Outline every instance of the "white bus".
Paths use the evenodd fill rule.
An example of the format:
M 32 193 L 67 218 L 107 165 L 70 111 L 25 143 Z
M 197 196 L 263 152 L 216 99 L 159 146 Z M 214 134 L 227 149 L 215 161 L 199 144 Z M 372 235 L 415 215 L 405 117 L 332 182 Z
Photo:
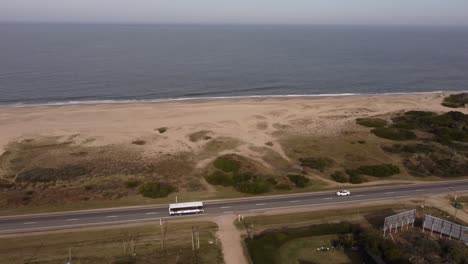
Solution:
M 185 203 L 179 203 L 169 204 L 169 213 L 171 216 L 174 215 L 196 214 L 197 214 L 205 212 L 204 211 L 202 202 L 189 202 Z

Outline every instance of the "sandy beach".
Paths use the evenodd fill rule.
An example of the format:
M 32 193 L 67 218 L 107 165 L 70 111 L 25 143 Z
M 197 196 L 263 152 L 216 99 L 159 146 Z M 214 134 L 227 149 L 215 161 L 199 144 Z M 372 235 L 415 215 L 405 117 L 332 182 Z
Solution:
M 12 107 L 0 107 L 0 179 L 5 191 L 0 200 L 5 208 L 27 205 L 48 205 L 56 203 L 58 198 L 68 201 L 84 201 L 117 200 L 127 197 L 139 197 L 138 188 L 128 187 L 150 181 L 167 182 L 177 187 L 178 192 L 195 192 L 196 197 L 216 198 L 233 192 L 206 183 L 204 177 L 213 171 L 212 161 L 221 155 L 234 154 L 245 159 L 246 169 L 261 175 L 273 175 L 280 183 L 286 181 L 284 175 L 291 173 L 305 173 L 313 183 L 306 190 L 318 190 L 339 185 L 329 177 L 335 171 L 366 165 L 393 163 L 402 168 L 406 167 L 404 158 L 381 150 L 383 146 L 390 146 L 393 142 L 378 138 L 370 133 L 370 129 L 356 124 L 356 118 L 377 117 L 388 120 L 396 114 L 411 110 L 418 110 L 442 113 L 454 110 L 440 105 L 446 94 L 420 94 L 320 97 L 231 99 L 180 101 L 153 103 Z M 325 170 L 305 170 L 301 167 L 299 159 L 313 157 L 330 159 L 331 166 Z M 399 180 L 421 181 L 402 169 L 400 174 L 390 179 L 375 179 L 387 184 Z M 460 108 L 455 110 L 467 114 L 468 109 Z M 139 204 L 141 197 L 127 204 Z
M 207 100 L 176 102 L 120 104 L 48 106 L 22 107 L 0 107 L 0 149 L 2 153 L 9 142 L 44 136 L 51 136 L 65 138 L 74 137 L 75 142 L 80 142 L 88 145 L 129 144 L 134 140 L 141 139 L 147 141 L 148 151 L 177 152 L 197 149 L 200 144 L 189 139 L 189 135 L 206 129 L 212 137 L 218 136 L 235 138 L 255 146 L 263 146 L 267 142 L 275 140 L 274 132 L 280 130 L 317 135 L 337 135 L 346 128 L 354 125 L 355 118 L 362 117 L 383 115 L 406 110 L 420 110 L 440 112 L 451 110 L 440 105 L 444 94 L 410 94 L 402 95 L 351 96 L 333 97 L 283 98 Z M 156 130 L 162 127 L 167 127 L 168 131 L 162 134 Z M 466 113 L 467 109 L 457 109 Z

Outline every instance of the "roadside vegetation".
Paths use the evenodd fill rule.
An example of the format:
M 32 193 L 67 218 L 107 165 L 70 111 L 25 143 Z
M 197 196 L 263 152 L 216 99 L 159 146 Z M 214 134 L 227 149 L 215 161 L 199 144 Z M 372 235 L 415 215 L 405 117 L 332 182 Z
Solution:
M 153 198 L 158 198 L 167 197 L 168 195 L 176 190 L 176 188 L 168 184 L 165 184 L 156 182 L 151 182 L 143 184 L 139 190 L 139 191 L 144 197 Z
M 339 212 L 333 211 L 310 212 L 291 215 L 257 216 L 247 218 L 239 227 L 246 226 L 248 234 L 253 231 L 247 228 L 252 225 L 263 231 L 249 236 L 245 241 L 250 256 L 253 264 L 262 263 L 282 264 L 297 263 L 336 263 L 363 263 L 374 263 L 378 261 L 391 264 L 395 263 L 465 263 L 468 258 L 468 248 L 460 241 L 443 236 L 440 240 L 438 234 L 431 237 L 430 232 L 422 233 L 420 227 L 422 223 L 420 218 L 415 222 L 415 227 L 383 237 L 381 229 L 384 217 L 397 213 L 387 208 L 398 208 L 398 206 L 386 205 L 388 206 L 361 208 L 360 213 L 354 209 L 344 209 Z M 445 214 L 433 208 L 418 208 L 417 212 L 418 216 L 427 213 L 443 218 Z M 408 208 L 400 207 L 399 210 L 407 210 Z M 348 222 L 341 222 L 348 218 Z
M 317 236 L 333 235 L 337 234 L 338 238 L 333 242 L 337 245 L 341 245 L 344 249 L 347 242 L 347 235 L 356 232 L 359 226 L 346 223 L 340 223 L 338 224 L 327 224 L 311 226 L 303 228 L 292 228 L 279 231 L 266 232 L 255 236 L 253 239 L 246 239 L 245 241 L 253 264 L 283 264 L 281 255 L 282 247 L 289 242 L 302 238 Z M 316 248 L 309 248 L 308 251 L 316 251 Z M 291 259 L 291 263 L 295 263 L 296 259 Z M 305 261 L 312 261 L 312 259 L 304 260 Z
M 293 186 L 299 188 L 304 188 L 311 182 L 308 178 L 302 175 L 295 174 L 291 174 L 284 176 L 276 176 L 266 175 L 259 172 L 254 163 L 243 157 L 238 155 L 231 154 L 221 156 L 214 160 L 213 167 L 216 169 L 211 173 L 204 177 L 209 184 L 227 187 L 233 186 L 235 190 L 243 193 L 252 194 L 260 194 L 275 190 L 291 190 Z
M 332 164 L 333 166 L 333 160 L 329 158 L 323 157 L 307 157 L 305 158 L 300 158 L 299 160 L 301 164 L 301 166 L 310 168 L 318 170 L 323 172 L 326 168 L 329 168 Z
M 39 264 L 60 263 L 66 263 L 69 259 L 69 249 L 72 256 L 72 263 L 89 264 L 101 263 L 118 264 L 140 264 L 179 263 L 196 264 L 200 263 L 213 264 L 220 264 L 224 263 L 220 245 L 214 235 L 217 229 L 216 224 L 209 222 L 201 222 L 179 223 L 167 222 L 164 249 L 161 248 L 162 236 L 160 227 L 155 228 L 154 224 L 148 224 L 135 227 L 122 227 L 109 229 L 82 231 L 54 234 L 45 234 L 30 236 L 22 236 L 6 238 L 0 238 L 0 263 L 35 263 Z M 200 249 L 193 254 L 191 240 L 192 226 L 199 228 L 200 240 Z
M 423 111 L 409 111 L 392 118 L 392 124 L 385 127 L 376 128 L 370 131 L 378 137 L 396 141 L 403 141 L 410 140 L 414 142 L 408 144 L 398 143 L 400 144 L 384 145 L 382 148 L 385 152 L 401 156 L 402 163 L 410 174 L 415 176 L 422 177 L 434 176 L 444 178 L 462 177 L 468 175 L 468 115 L 454 111 L 441 114 Z

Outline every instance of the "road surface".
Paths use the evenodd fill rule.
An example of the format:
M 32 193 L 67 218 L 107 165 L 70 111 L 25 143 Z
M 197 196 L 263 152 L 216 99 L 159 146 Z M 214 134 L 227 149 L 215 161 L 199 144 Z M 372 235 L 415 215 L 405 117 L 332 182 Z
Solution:
M 380 188 L 362 189 L 352 189 L 351 196 L 337 197 L 333 191 L 327 192 L 269 196 L 204 202 L 205 206 L 205 215 L 211 215 L 245 213 L 278 209 L 345 203 L 367 202 L 371 201 L 412 198 L 420 198 L 431 195 L 468 191 L 468 181 L 454 181 L 423 184 L 414 184 L 402 186 L 389 186 Z M 167 219 L 178 219 L 182 217 L 194 217 L 192 216 L 168 216 L 168 206 L 151 206 L 127 208 L 117 208 L 87 211 L 81 211 L 50 214 L 16 216 L 6 217 L 0 217 L 0 234 L 12 234 L 75 228 L 106 225 L 113 225 L 138 222 L 159 220 L 160 218 Z

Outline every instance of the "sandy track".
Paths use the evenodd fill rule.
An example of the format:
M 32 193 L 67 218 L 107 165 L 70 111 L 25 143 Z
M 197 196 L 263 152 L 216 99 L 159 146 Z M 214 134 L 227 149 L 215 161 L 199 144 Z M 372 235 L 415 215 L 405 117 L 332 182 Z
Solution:
M 237 216 L 233 215 L 227 214 L 219 216 L 214 219 L 218 226 L 218 231 L 217 235 L 221 242 L 223 250 L 224 258 L 226 264 L 248 264 L 244 251 L 242 247 L 242 232 L 235 227 L 234 222 Z

